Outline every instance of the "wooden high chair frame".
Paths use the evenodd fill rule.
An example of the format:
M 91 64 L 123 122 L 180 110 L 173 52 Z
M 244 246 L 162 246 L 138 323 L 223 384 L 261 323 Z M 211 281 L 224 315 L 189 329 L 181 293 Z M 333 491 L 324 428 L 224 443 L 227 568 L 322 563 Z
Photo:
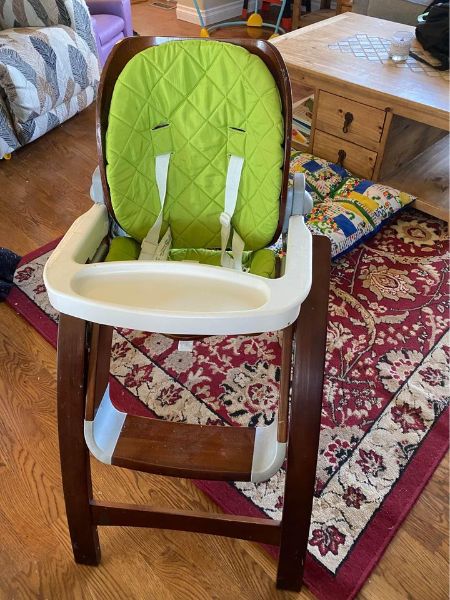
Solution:
M 69 528 L 75 561 L 80 564 L 99 565 L 100 551 L 97 527 L 101 525 L 133 526 L 191 531 L 255 541 L 280 546 L 277 580 L 277 588 L 299 591 L 302 584 L 313 498 L 319 437 L 326 338 L 330 261 L 330 244 L 327 238 L 319 236 L 313 239 L 312 287 L 296 321 L 283 330 L 278 439 L 288 443 L 284 506 L 282 520 L 193 512 L 100 501 L 93 497 L 89 451 L 84 438 L 84 419 L 92 420 L 108 385 L 113 328 L 64 314 L 60 315 L 58 339 L 58 367 L 57 390 L 59 443 L 63 486 Z M 127 415 L 111 461 L 113 465 L 157 474 L 187 478 L 222 480 L 250 480 L 251 452 L 256 430 L 243 427 L 220 427 L 183 424 Z M 115 81 L 124 66 L 134 54 L 148 47 L 163 43 L 168 39 L 142 37 L 124 40 L 110 56 L 100 88 L 97 106 L 97 139 L 101 174 L 108 209 L 113 216 L 106 180 L 103 148 L 109 105 Z M 254 40 L 235 41 L 260 56 L 272 72 L 279 88 L 284 110 L 286 143 L 284 177 L 281 196 L 284 203 L 286 198 L 290 142 L 290 86 L 285 69 L 280 68 L 278 51 L 266 43 Z M 292 385 L 291 378 L 293 342 L 295 346 Z M 183 446 L 183 456 L 171 449 Z M 280 229 L 285 211 L 280 210 Z

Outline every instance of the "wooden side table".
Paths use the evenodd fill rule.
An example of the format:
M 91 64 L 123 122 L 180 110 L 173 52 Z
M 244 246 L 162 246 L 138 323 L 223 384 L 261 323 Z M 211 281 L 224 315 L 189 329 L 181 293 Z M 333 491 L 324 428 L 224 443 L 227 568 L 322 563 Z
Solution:
M 347 12 L 340 15 L 290 33 L 272 40 L 284 58 L 293 82 L 315 89 L 314 110 L 310 142 L 303 149 L 318 156 L 340 164 L 358 176 L 392 185 L 417 196 L 416 208 L 443 219 L 449 220 L 449 188 L 448 155 L 449 108 L 448 77 L 436 71 L 428 73 L 420 67 L 397 66 L 388 61 L 378 60 L 372 51 L 355 53 L 350 46 L 359 35 L 367 40 L 389 39 L 400 26 L 396 23 Z

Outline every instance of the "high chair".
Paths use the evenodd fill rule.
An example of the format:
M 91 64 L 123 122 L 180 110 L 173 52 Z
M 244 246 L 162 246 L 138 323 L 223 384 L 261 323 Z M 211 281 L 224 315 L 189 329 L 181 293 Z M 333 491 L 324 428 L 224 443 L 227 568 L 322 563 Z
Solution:
M 303 175 L 298 174 L 288 194 L 292 102 L 288 73 L 278 50 L 267 42 L 254 40 L 214 41 L 208 39 L 127 38 L 116 46 L 103 72 L 97 104 L 97 139 L 103 203 L 96 204 L 73 224 L 46 264 L 44 279 L 52 305 L 60 311 L 58 346 L 58 425 L 63 487 L 75 561 L 96 566 L 100 560 L 98 525 L 140 526 L 202 532 L 280 546 L 277 587 L 300 590 L 312 507 L 319 435 L 326 332 L 330 257 L 329 239 L 311 236 L 302 216 L 311 210 L 311 198 L 305 191 Z M 213 335 L 233 335 L 282 330 L 282 364 L 278 412 L 271 424 L 264 427 L 219 427 L 171 422 L 126 414 L 110 403 L 108 380 L 113 326 L 157 332 L 182 341 Z M 129 469 L 184 478 L 261 482 L 269 478 L 287 461 L 283 520 L 181 511 L 101 501 L 93 498 L 89 450 L 99 461 Z M 282 231 L 285 244 L 281 259 L 268 247 Z

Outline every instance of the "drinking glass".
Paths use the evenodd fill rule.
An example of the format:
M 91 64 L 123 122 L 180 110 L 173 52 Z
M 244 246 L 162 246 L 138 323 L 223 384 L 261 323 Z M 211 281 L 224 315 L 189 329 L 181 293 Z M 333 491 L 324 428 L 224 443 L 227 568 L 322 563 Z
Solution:
M 392 61 L 397 63 L 406 61 L 409 55 L 410 50 L 413 37 L 413 34 L 408 31 L 398 31 L 394 33 L 391 41 L 391 45 L 389 55 Z

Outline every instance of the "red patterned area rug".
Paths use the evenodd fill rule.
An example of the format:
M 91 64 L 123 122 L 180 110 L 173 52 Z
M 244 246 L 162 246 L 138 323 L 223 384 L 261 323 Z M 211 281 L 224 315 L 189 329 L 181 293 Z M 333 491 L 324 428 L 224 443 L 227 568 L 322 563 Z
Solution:
M 445 411 L 449 399 L 448 380 L 449 341 L 448 332 L 448 238 L 444 223 L 411 210 L 405 212 L 372 239 L 333 264 L 330 297 L 327 358 L 317 479 L 305 581 L 320 600 L 348 600 L 354 597 L 372 570 L 447 450 L 448 426 Z M 277 403 L 280 355 L 278 333 L 268 333 L 253 337 L 214 337 L 195 342 L 193 352 L 179 351 L 175 343 L 160 335 L 121 329 L 115 333 L 111 371 L 111 387 L 114 404 L 133 413 L 203 424 L 256 426 L 270 423 Z M 15 274 L 15 286 L 7 302 L 54 345 L 56 340 L 57 313 L 49 306 L 41 271 L 55 243 L 26 256 Z M 227 512 L 280 518 L 282 505 L 284 470 L 263 484 L 196 482 Z

